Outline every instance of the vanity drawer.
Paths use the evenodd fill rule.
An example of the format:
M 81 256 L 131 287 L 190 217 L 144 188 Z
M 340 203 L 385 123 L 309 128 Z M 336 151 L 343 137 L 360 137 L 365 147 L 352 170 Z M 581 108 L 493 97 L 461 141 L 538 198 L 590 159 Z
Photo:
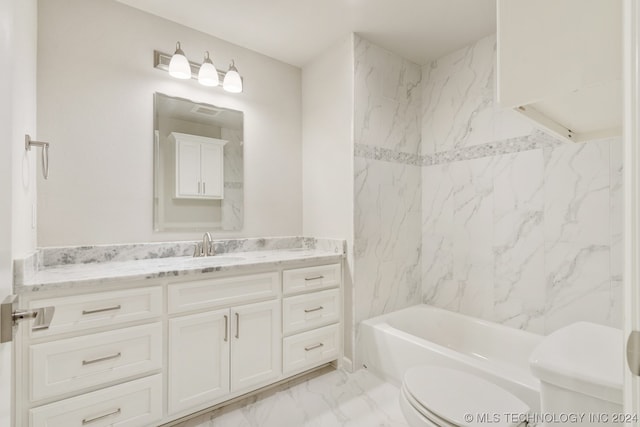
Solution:
M 338 356 L 339 350 L 339 325 L 335 324 L 286 338 L 283 341 L 283 372 L 290 373 L 307 369 L 335 360 Z
M 159 286 L 135 289 L 96 293 L 31 301 L 28 308 L 37 308 L 49 306 L 55 306 L 55 312 L 49 329 L 33 331 L 29 328 L 30 334 L 33 338 L 62 333 L 80 331 L 96 327 L 113 326 L 127 322 L 143 320 L 160 316 L 163 308 L 162 290 Z
M 178 313 L 200 309 L 221 307 L 235 304 L 274 298 L 280 296 L 280 281 L 278 272 L 214 279 L 197 280 L 170 284 L 168 290 L 168 307 L 169 313 Z
M 283 290 L 285 294 L 289 294 L 340 286 L 341 282 L 341 268 L 340 264 L 334 264 L 330 265 L 316 266 L 311 267 L 288 270 L 283 271 Z
M 340 302 L 340 296 L 339 289 L 332 289 L 324 291 L 317 292 L 291 297 L 283 298 L 283 330 L 285 334 L 295 333 L 336 322 L 339 320 Z
M 29 411 L 29 427 L 60 427 L 83 426 L 100 427 L 104 426 L 135 427 L 149 426 L 162 417 L 162 378 L 159 374 L 122 384 L 36 408 Z
M 162 367 L 162 326 L 160 322 L 152 324 L 128 328 L 34 345 L 29 347 L 29 359 L 31 376 L 31 400 L 36 401 L 41 399 L 58 395 L 152 371 Z

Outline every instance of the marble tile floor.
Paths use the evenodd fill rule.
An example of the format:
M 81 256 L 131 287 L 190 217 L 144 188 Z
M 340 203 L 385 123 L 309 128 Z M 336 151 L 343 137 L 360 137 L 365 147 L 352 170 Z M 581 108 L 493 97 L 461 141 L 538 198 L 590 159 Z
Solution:
M 352 374 L 331 368 L 320 372 L 317 376 L 276 388 L 178 424 L 177 427 L 333 427 L 337 426 L 354 427 L 408 427 L 399 407 L 397 387 L 382 380 L 368 371 L 360 370 Z

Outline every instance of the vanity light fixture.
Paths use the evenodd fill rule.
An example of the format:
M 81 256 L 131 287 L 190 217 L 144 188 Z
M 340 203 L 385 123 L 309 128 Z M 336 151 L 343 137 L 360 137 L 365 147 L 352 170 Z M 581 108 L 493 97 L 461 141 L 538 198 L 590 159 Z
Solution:
M 238 93 L 242 92 L 243 88 L 242 80 L 240 76 L 233 60 L 229 68 L 229 69 L 225 75 L 223 83 L 223 89 L 229 92 L 234 93 Z
M 198 75 L 198 79 L 199 83 L 205 86 L 214 87 L 219 85 L 219 79 L 218 72 L 214 65 L 209 56 L 209 52 L 206 50 L 204 61 L 199 70 Z
M 201 85 L 212 87 L 219 86 L 221 81 L 223 82 L 222 87 L 225 91 L 232 93 L 241 93 L 243 90 L 243 80 L 238 71 L 233 60 L 227 73 L 222 72 L 217 69 L 210 58 L 208 50 L 205 54 L 203 63 L 199 64 L 189 61 L 182 50 L 180 42 L 177 42 L 175 54 L 171 55 L 154 50 L 154 67 L 168 72 L 172 76 L 181 79 L 188 79 L 192 78 L 198 80 Z
M 171 58 L 169 66 L 169 74 L 173 77 L 180 79 L 191 79 L 191 68 L 189 62 L 181 48 L 179 40 L 176 44 L 176 50 L 174 54 Z

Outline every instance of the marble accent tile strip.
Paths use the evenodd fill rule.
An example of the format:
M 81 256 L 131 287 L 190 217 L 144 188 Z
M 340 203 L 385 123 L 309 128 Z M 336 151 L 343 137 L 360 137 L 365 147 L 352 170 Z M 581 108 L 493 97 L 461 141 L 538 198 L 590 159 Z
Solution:
M 417 154 L 408 153 L 391 149 L 363 144 L 355 144 L 354 149 L 354 156 L 373 160 L 377 160 L 395 163 L 412 165 L 417 166 L 422 166 L 423 160 L 421 156 Z
M 536 130 L 529 135 L 502 140 L 488 143 L 458 148 L 429 155 L 420 155 L 393 150 L 380 147 L 361 144 L 355 144 L 354 151 L 355 157 L 418 166 L 430 166 L 451 163 L 459 161 L 475 159 L 557 146 L 566 143 L 541 131 Z
M 564 142 L 541 131 L 537 130 L 526 136 L 518 137 L 482 144 L 458 148 L 448 151 L 423 156 L 423 166 L 428 166 L 451 163 L 459 161 L 468 160 L 527 151 L 544 148 L 551 148 L 565 143 Z

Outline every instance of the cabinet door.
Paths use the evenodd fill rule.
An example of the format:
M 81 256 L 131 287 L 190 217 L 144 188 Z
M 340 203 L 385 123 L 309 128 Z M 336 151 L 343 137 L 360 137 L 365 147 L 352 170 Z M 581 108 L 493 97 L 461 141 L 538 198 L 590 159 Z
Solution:
M 201 143 L 186 141 L 176 141 L 176 198 L 196 196 L 201 196 L 200 147 Z
M 231 391 L 236 391 L 247 389 L 274 379 L 281 375 L 282 365 L 281 334 L 281 318 L 280 301 L 276 300 L 242 306 L 231 310 L 233 325 L 233 333 L 231 351 L 232 364 L 231 371 Z
M 176 318 L 169 320 L 169 377 L 168 381 L 169 397 L 169 413 L 173 413 L 205 403 L 209 403 L 229 392 L 229 309 L 215 311 Z
M 202 192 L 205 197 L 216 198 L 223 199 L 223 189 L 224 185 L 223 170 L 223 153 L 224 147 L 221 145 L 205 143 L 201 145 L 201 174 L 203 187 Z

